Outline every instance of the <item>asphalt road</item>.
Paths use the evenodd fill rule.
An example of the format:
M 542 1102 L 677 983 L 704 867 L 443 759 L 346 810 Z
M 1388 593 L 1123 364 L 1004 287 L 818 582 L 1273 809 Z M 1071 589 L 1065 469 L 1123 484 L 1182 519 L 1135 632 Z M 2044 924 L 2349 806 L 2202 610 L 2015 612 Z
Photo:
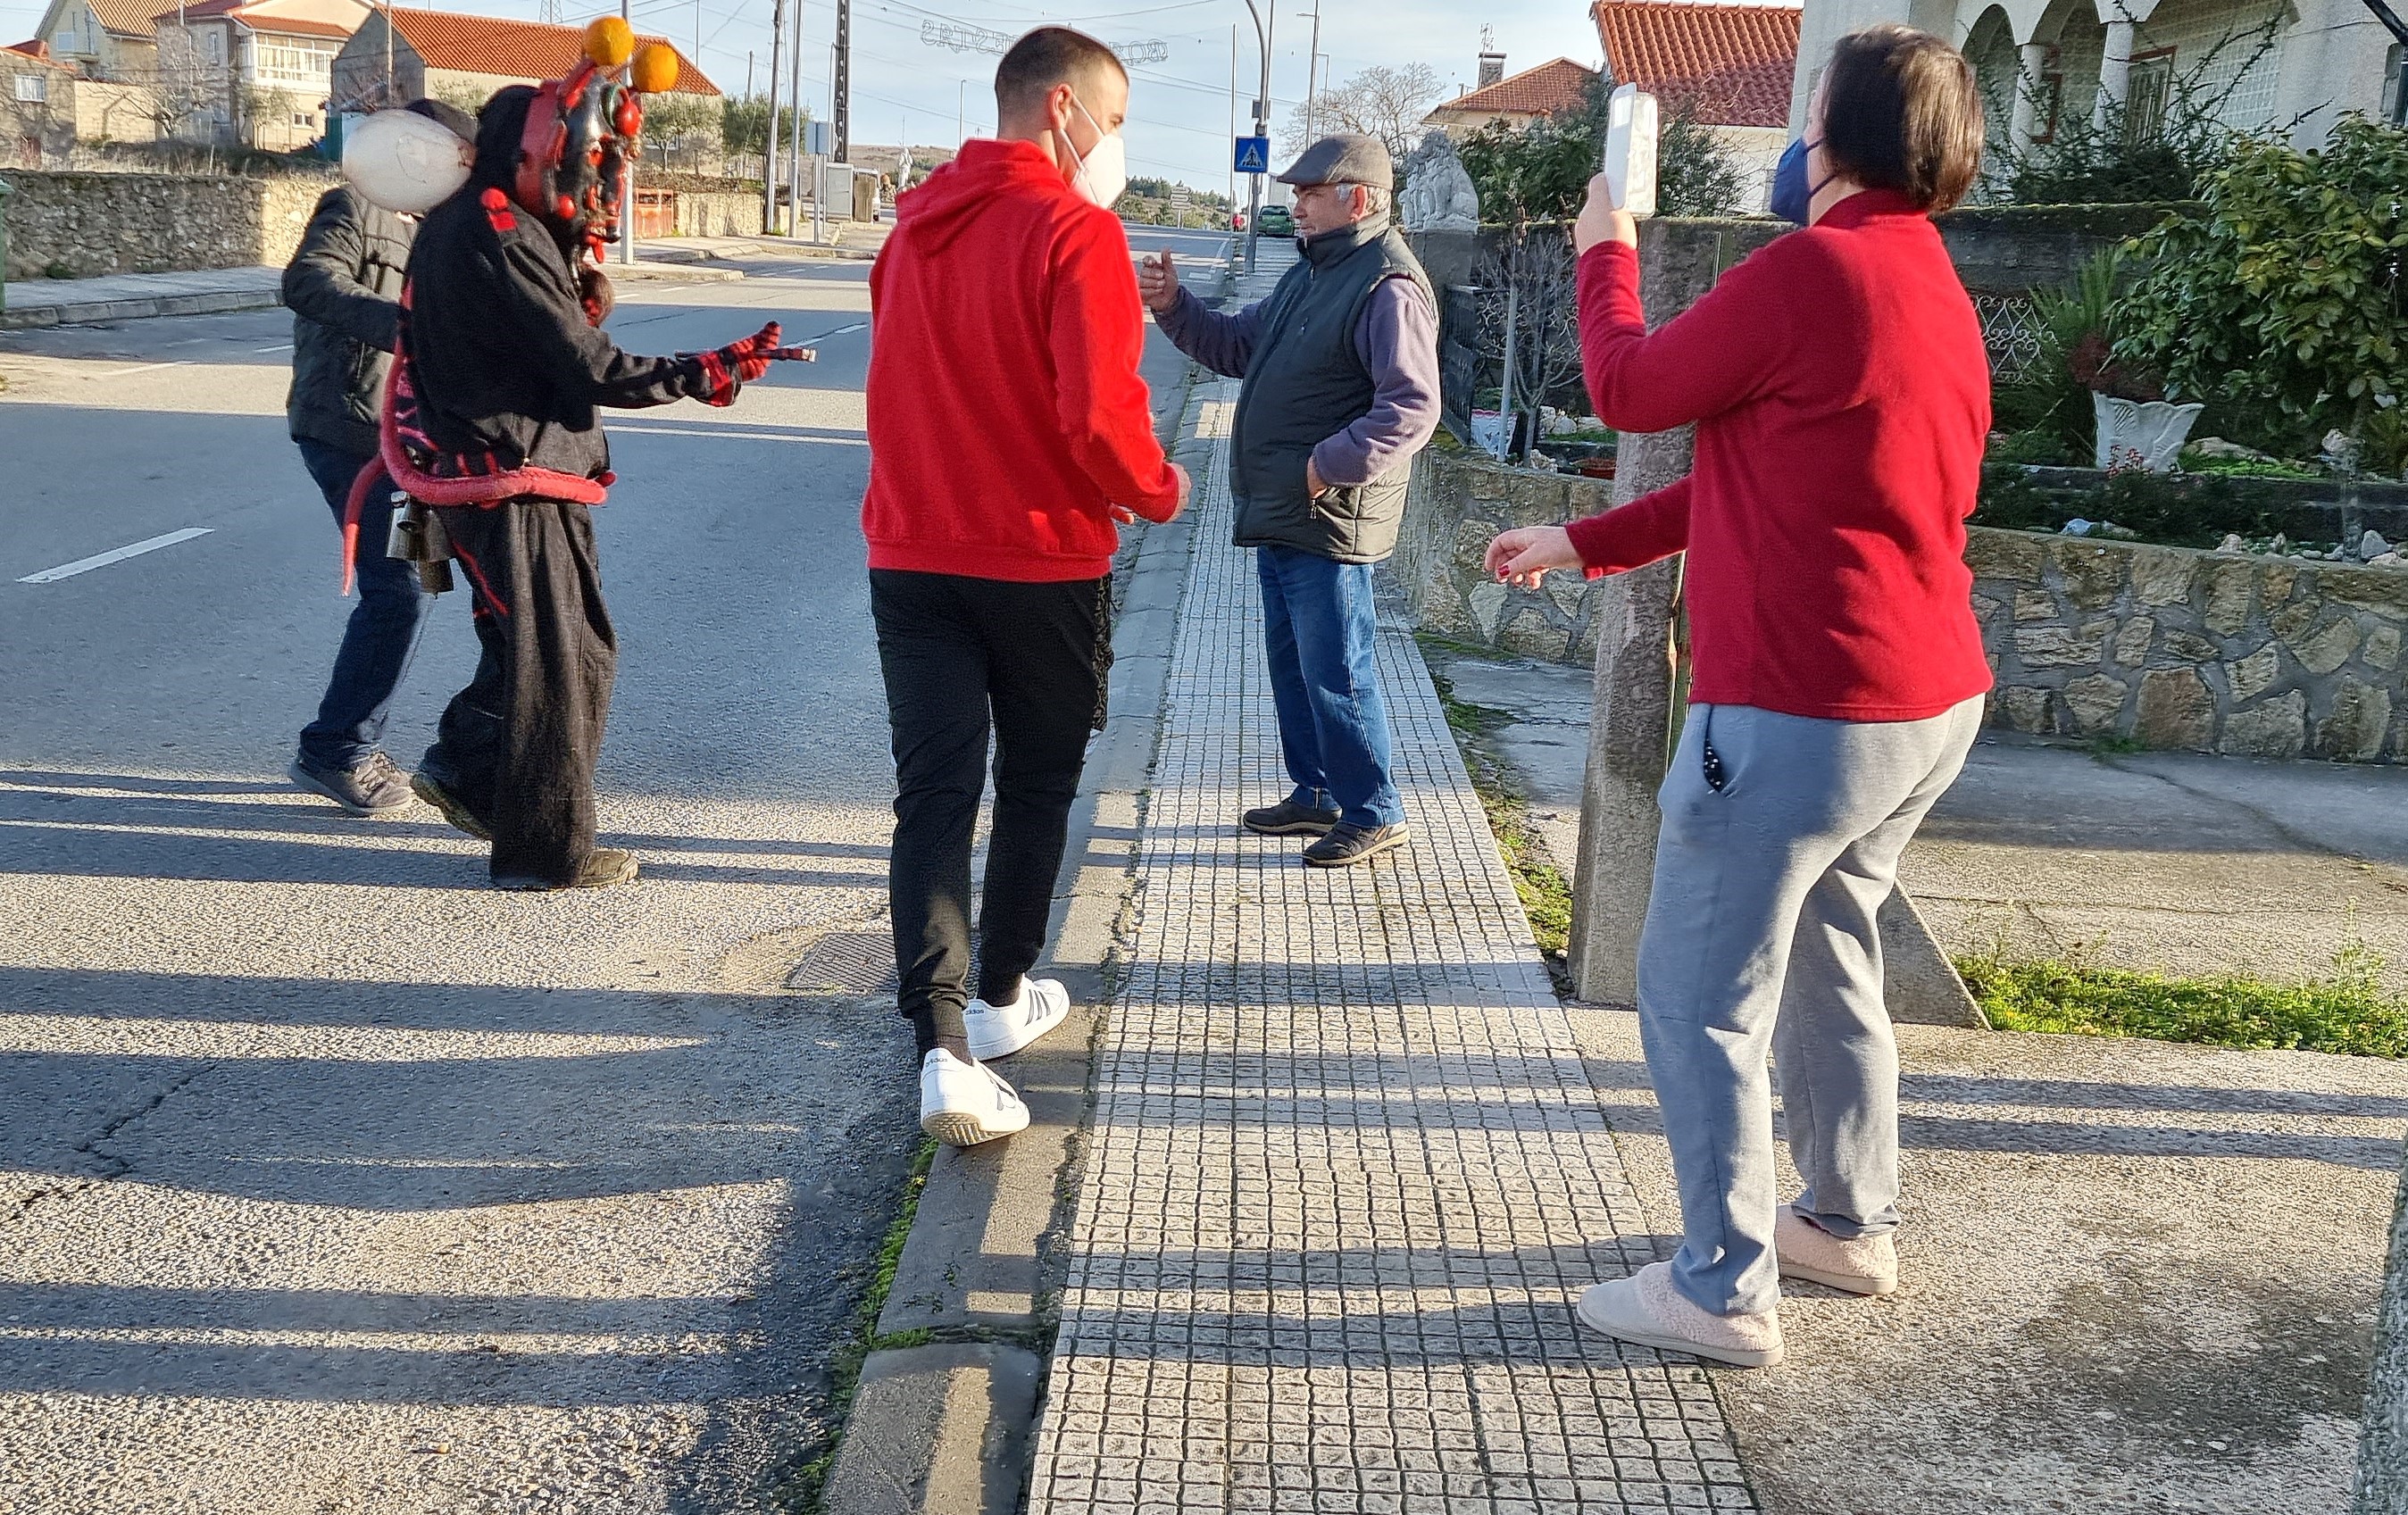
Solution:
M 846 1332 L 917 1136 L 908 1034 L 885 1002 L 797 996 L 781 984 L 810 938 L 880 911 L 891 782 L 856 516 L 866 473 L 864 266 L 786 264 L 734 284 L 627 284 L 611 329 L 636 350 L 704 349 L 779 319 L 823 361 L 780 367 L 725 411 L 687 405 L 624 416 L 611 426 L 620 482 L 598 524 L 623 664 L 600 778 L 604 836 L 638 850 L 645 879 L 633 889 L 532 897 L 488 890 L 481 849 L 417 806 L 396 821 L 354 822 L 280 777 L 321 690 L 343 619 L 335 530 L 284 433 L 290 318 L 278 311 L 0 336 L 0 1512 L 727 1511 L 765 1508 L 821 1444 L 829 1351 Z M 475 658 L 465 593 L 442 599 L 396 707 L 387 746 L 408 767 Z M 205 533 L 46 583 L 24 578 L 184 530 Z M 1156 341 L 1147 367 L 1167 403 L 1184 367 Z

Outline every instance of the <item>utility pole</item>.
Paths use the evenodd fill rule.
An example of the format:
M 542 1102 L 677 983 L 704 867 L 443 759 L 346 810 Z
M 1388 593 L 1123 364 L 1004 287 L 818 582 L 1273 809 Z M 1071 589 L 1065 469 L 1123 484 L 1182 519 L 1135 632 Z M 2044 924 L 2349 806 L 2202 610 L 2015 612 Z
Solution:
M 1271 12 L 1271 25 L 1267 28 L 1263 16 L 1254 0 L 1245 0 L 1257 30 L 1260 61 L 1259 92 L 1254 103 L 1253 134 L 1257 137 L 1267 137 L 1270 85 L 1270 35 L 1275 28 L 1276 9 Z M 1263 174 L 1250 174 L 1249 209 L 1246 232 L 1245 267 L 1250 275 L 1255 270 L 1262 193 Z
M 1320 17 L 1320 0 L 1314 0 L 1312 15 L 1312 28 L 1308 56 L 1308 89 L 1305 104 L 1305 133 L 1308 143 L 1314 138 L 1319 89 L 1316 80 L 1323 79 L 1316 70 L 1321 56 L 1318 50 L 1318 36 Z
M 755 55 L 754 50 L 747 50 L 747 69 L 744 97 L 750 99 L 753 96 Z
M 1236 137 L 1237 111 L 1237 76 L 1239 38 L 1237 26 L 1232 25 L 1232 39 L 1228 115 L 1229 136 L 1233 143 Z M 1236 206 L 1236 181 L 1235 156 L 1233 150 L 1228 179 L 1228 203 L 1233 213 Z
M 778 112 L 781 58 L 784 36 L 785 0 L 773 0 L 772 45 L 767 102 L 767 110 L 764 148 L 764 233 L 774 235 L 778 225 L 776 209 L 777 181 L 776 168 L 779 129 Z
M 620 232 L 620 264 L 630 267 L 636 263 L 637 220 L 637 205 L 635 180 L 635 159 L 632 152 L 623 153 L 621 199 L 622 218 Z M 627 22 L 632 33 L 631 0 L 621 0 L 622 21 Z
M 789 190 L 789 213 L 788 235 L 799 235 L 801 193 L 804 180 L 803 125 L 801 111 L 801 72 L 799 64 L 804 29 L 805 0 L 796 0 L 794 27 L 795 44 L 793 50 L 795 64 L 791 71 L 788 169 Z
M 957 149 L 967 140 L 966 102 L 967 79 L 958 81 L 957 93 Z M 1234 103 L 1232 119 L 1234 124 Z
M 834 162 L 850 163 L 850 67 L 852 0 L 836 0 L 836 25 L 835 58 L 832 71 L 831 147 Z

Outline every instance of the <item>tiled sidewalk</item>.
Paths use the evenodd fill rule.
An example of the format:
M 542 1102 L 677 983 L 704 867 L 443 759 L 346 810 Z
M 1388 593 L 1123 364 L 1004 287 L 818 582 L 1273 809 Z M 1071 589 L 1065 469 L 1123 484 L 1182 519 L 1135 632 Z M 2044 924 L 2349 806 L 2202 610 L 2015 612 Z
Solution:
M 1229 548 L 1225 446 L 1198 495 L 1199 540 L 1185 590 L 1138 869 L 1133 961 L 1096 1066 L 1097 1102 L 1028 1508 L 1040 1515 L 1234 1511 L 1543 1515 L 1676 1509 L 1754 1510 L 1716 1400 L 1698 1366 L 1579 1333 L 1570 1311 L 1579 1289 L 1657 1253 L 1421 660 L 1408 635 L 1387 632 L 1380 650 L 1412 845 L 1369 866 L 1324 872 L 1299 864 L 1300 842 L 1242 834 L 1237 814 L 1284 791 L 1261 652 L 1252 556 Z M 1199 408 L 1205 435 L 1226 437 L 1236 385 L 1220 384 Z

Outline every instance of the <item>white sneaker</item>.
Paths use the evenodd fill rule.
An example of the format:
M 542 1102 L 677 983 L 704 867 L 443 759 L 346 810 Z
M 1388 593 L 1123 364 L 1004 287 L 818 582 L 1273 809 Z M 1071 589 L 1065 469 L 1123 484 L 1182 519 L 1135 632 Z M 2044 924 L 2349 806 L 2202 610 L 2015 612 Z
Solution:
M 1069 1002 L 1066 988 L 1056 980 L 1023 978 L 1018 998 L 1012 1003 L 996 1007 L 982 999 L 972 999 L 965 1009 L 965 1024 L 971 1055 L 982 1061 L 1008 1057 L 1028 1047 L 1061 1023 L 1068 1017 Z
M 1025 1130 L 1031 1120 L 1026 1106 L 1005 1080 L 976 1062 L 965 1063 L 940 1047 L 926 1053 L 921 1071 L 921 1127 L 926 1135 L 953 1147 L 970 1147 Z
M 1748 1367 L 1778 1365 L 1784 1354 L 1777 1311 L 1716 1317 L 1688 1300 L 1672 1285 L 1669 1263 L 1656 1262 L 1630 1276 L 1593 1285 L 1584 1292 L 1575 1311 L 1582 1325 L 1626 1341 Z

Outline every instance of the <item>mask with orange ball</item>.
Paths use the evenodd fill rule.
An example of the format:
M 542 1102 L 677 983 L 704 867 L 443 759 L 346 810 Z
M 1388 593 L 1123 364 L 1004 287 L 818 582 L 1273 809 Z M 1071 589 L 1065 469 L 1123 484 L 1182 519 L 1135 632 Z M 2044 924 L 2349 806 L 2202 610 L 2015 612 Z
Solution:
M 643 114 L 641 95 L 673 90 L 681 71 L 677 54 L 666 45 L 652 42 L 638 50 L 630 26 L 622 18 L 605 17 L 589 23 L 584 36 L 584 55 L 564 79 L 544 83 L 529 106 L 520 149 L 513 196 L 522 207 L 554 228 L 569 244 L 594 252 L 621 236 L 624 171 L 638 154 Z

